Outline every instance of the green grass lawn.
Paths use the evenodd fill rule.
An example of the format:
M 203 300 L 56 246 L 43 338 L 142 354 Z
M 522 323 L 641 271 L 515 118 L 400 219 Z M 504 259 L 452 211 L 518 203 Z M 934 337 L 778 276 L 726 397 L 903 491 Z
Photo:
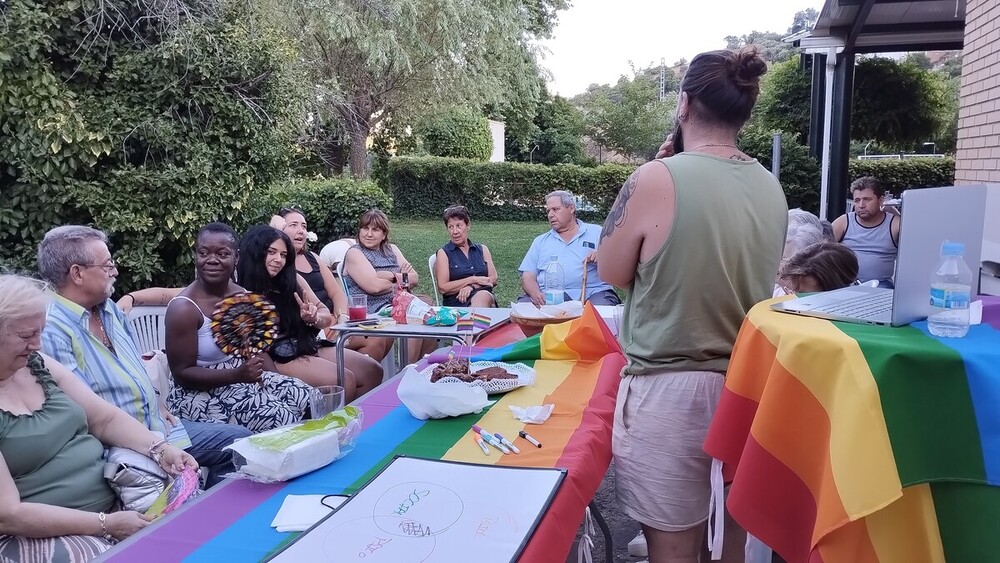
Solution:
M 469 235 L 472 241 L 484 244 L 490 249 L 499 277 L 499 284 L 495 292 L 500 306 L 504 307 L 521 294 L 520 278 L 517 270 L 533 239 L 550 228 L 546 222 L 540 220 L 536 222 L 473 221 Z M 421 280 L 419 292 L 432 293 L 428 268 L 428 257 L 442 247 L 449 239 L 442 220 L 390 220 L 390 238 L 401 250 L 418 272 Z

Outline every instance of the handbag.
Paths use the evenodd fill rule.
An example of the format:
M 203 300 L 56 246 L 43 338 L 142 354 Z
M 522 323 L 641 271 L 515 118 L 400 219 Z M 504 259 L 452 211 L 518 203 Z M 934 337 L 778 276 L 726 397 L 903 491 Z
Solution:
M 170 482 L 170 477 L 153 459 L 131 449 L 120 447 L 113 447 L 109 450 L 104 470 L 104 476 L 121 501 L 124 510 L 130 510 L 145 513 Z

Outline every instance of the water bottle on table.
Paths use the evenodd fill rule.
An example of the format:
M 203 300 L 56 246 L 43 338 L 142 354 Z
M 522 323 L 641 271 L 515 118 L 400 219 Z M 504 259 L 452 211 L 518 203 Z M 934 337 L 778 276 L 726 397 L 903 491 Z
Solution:
M 971 294 L 972 272 L 964 260 L 964 244 L 945 241 L 942 245 L 941 259 L 931 280 L 930 299 L 931 310 L 928 319 L 928 331 L 935 336 L 960 338 L 967 334 L 970 322 L 969 309 Z
M 544 288 L 545 304 L 550 305 L 559 304 L 563 302 L 565 289 L 564 280 L 564 270 L 559 261 L 558 256 L 553 255 L 544 270 Z

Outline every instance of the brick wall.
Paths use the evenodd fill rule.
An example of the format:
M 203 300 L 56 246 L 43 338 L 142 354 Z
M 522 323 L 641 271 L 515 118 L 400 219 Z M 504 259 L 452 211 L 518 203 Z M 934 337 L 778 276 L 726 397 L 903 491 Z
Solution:
M 1000 3 L 995 0 L 967 0 L 963 68 L 961 82 L 956 163 L 956 183 L 1000 182 Z

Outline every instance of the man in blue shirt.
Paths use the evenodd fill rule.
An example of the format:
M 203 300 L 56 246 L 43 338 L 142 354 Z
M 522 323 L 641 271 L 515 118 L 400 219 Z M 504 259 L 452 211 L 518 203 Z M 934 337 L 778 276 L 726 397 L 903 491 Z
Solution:
M 225 473 L 234 471 L 232 451 L 222 449 L 238 439 L 250 435 L 250 431 L 238 425 L 184 421 L 178 420 L 160 406 L 155 389 L 146 371 L 125 315 L 110 299 L 117 274 L 117 267 L 108 249 L 106 234 L 86 226 L 63 226 L 49 230 L 39 247 L 38 266 L 41 276 L 53 285 L 57 292 L 48 310 L 46 326 L 42 335 L 42 351 L 57 360 L 90 386 L 95 393 L 123 410 L 154 431 L 162 433 L 170 443 L 187 451 L 208 471 L 207 486 L 214 485 Z
M 576 218 L 576 205 L 572 194 L 562 190 L 549 193 L 545 198 L 547 215 L 551 230 L 535 238 L 519 268 L 524 294 L 518 300 L 524 302 L 530 301 L 537 306 L 544 305 L 544 271 L 553 256 L 557 257 L 564 272 L 564 300 L 580 300 L 585 267 L 587 272 L 587 283 L 585 300 L 597 305 L 617 305 L 622 303 L 611 285 L 604 282 L 599 278 L 597 267 L 597 247 L 602 231 L 600 226 L 582 222 Z

